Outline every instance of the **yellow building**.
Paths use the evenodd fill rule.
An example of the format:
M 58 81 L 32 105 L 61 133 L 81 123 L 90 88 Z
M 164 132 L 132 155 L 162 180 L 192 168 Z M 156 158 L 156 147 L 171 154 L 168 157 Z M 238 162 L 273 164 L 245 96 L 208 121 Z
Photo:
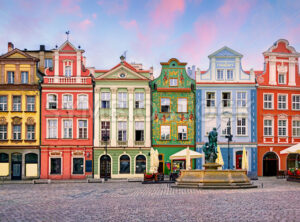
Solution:
M 8 48 L 8 52 L 0 57 L 0 176 L 9 179 L 26 179 L 39 177 L 39 161 L 40 157 L 39 153 L 40 143 L 40 100 L 39 81 L 42 77 L 37 70 L 37 66 L 38 59 L 18 49 L 13 49 L 13 45 L 9 43 Z

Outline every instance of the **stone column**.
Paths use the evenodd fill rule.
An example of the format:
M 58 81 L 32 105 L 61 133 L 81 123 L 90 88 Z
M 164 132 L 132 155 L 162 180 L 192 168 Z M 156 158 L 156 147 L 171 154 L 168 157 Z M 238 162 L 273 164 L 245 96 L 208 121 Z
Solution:
M 20 65 L 18 62 L 16 65 L 16 70 L 14 74 L 14 83 L 17 84 L 21 83 L 21 76 L 20 69 Z
M 134 122 L 133 113 L 133 107 L 134 99 L 133 95 L 134 91 L 134 88 L 129 88 L 128 91 L 129 108 L 129 112 L 128 117 L 129 115 L 128 122 L 129 120 L 128 127 L 129 132 L 128 135 L 128 145 L 129 147 L 133 147 L 134 143 L 134 135 L 133 131 L 134 127 L 133 126 Z
M 270 72 L 269 77 L 269 84 L 272 85 L 276 85 L 276 57 L 274 56 L 270 56 L 269 59 L 269 70 L 270 70 L 269 74 Z
M 58 51 L 55 51 L 54 54 L 54 61 L 55 59 L 54 63 L 55 69 L 54 70 L 54 74 L 55 76 L 59 76 L 59 60 Z
M 288 85 L 293 86 L 297 85 L 296 84 L 296 82 L 295 78 L 296 74 L 295 70 L 296 70 L 295 66 L 295 62 L 296 62 L 295 58 L 289 58 L 289 80 Z
M 77 53 L 77 77 L 80 77 L 81 75 L 81 53 L 79 50 Z
M 216 81 L 217 77 L 216 68 L 216 63 L 215 58 L 211 58 L 211 75 L 212 81 Z
M 95 147 L 99 147 L 100 135 L 100 108 L 99 104 L 100 94 L 100 88 L 96 88 L 95 91 L 95 96 L 94 113 L 94 145 Z
M 111 118 L 111 145 L 112 147 L 116 147 L 117 137 L 117 118 L 116 114 L 117 100 L 117 88 L 111 88 Z
M 146 112 L 146 116 L 145 121 L 146 119 L 145 128 L 145 145 L 146 147 L 150 147 L 151 145 L 151 97 L 150 99 L 151 93 L 150 88 L 145 88 L 145 98 Z

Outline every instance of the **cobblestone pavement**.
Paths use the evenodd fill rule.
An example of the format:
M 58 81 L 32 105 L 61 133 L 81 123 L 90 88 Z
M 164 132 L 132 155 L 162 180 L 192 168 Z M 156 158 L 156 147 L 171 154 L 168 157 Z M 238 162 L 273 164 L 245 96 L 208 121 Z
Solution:
M 57 184 L 20 184 L 0 185 L 0 221 L 244 221 L 300 221 L 300 183 L 287 182 L 283 179 L 269 178 L 262 178 L 254 182 L 260 186 L 256 189 L 240 190 L 204 190 L 182 189 L 172 189 L 166 184 L 157 184 L 143 185 L 139 183 L 131 183 L 127 182 L 98 184 L 79 183 Z

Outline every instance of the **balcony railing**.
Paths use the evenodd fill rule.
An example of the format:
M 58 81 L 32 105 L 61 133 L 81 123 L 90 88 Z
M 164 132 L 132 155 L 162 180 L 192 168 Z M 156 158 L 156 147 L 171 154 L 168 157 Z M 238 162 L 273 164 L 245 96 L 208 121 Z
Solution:
M 88 78 L 90 77 L 60 77 L 56 76 L 54 77 L 46 77 L 45 79 L 46 81 L 44 82 L 49 83 L 67 84 L 87 84 L 88 82 Z
M 135 146 L 144 146 L 144 141 L 135 141 Z

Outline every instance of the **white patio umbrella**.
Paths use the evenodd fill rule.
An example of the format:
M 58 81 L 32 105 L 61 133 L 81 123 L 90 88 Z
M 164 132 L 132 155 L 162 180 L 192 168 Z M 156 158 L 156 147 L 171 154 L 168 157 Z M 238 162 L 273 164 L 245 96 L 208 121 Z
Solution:
M 154 173 L 154 154 L 155 152 L 153 148 L 151 148 L 150 151 L 150 170 L 149 171 L 150 173 Z
M 297 144 L 292 146 L 281 151 L 280 150 L 280 154 L 284 154 L 295 153 L 300 153 L 300 143 Z
M 158 172 L 159 162 L 159 155 L 158 150 L 155 150 L 154 155 L 154 173 L 157 173 Z
M 248 172 L 248 158 L 245 147 L 243 148 L 242 161 L 242 169 L 246 169 Z
M 175 160 L 186 159 L 187 151 L 187 149 L 183 149 L 185 150 L 182 150 L 170 156 L 170 160 Z M 200 158 L 203 157 L 203 154 L 200 153 L 192 150 L 189 150 L 190 154 L 190 159 Z
M 217 156 L 216 163 L 221 165 L 222 166 L 218 168 L 221 169 L 223 168 L 221 167 L 225 164 L 224 163 L 222 155 L 220 148 L 220 146 L 218 146 L 217 149 L 218 153 Z

